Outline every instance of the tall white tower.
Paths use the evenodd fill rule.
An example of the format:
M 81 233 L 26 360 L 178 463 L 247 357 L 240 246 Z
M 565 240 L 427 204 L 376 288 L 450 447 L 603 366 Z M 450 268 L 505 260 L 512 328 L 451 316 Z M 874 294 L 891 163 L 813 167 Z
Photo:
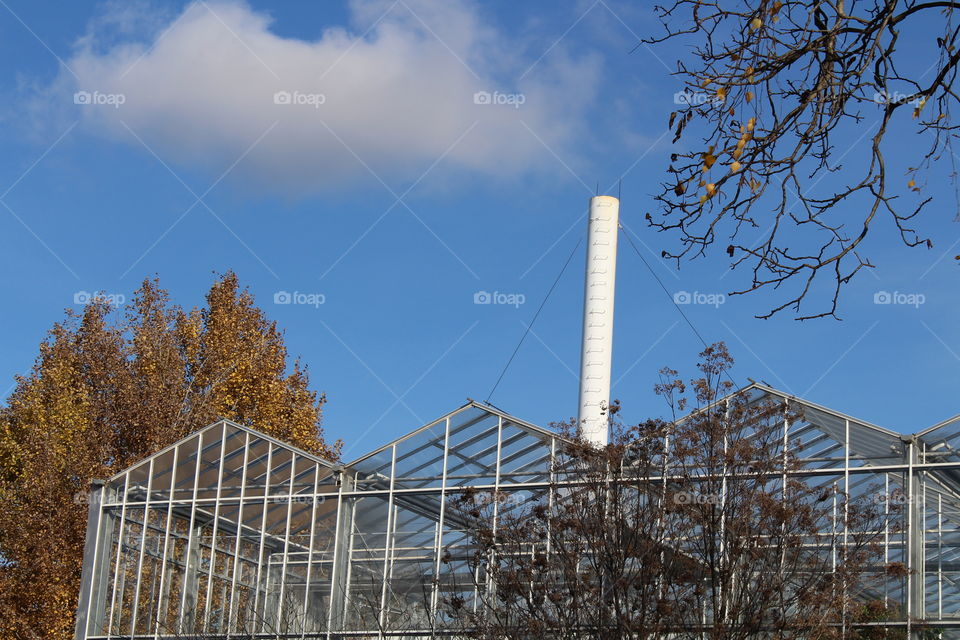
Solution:
M 619 199 L 609 196 L 597 196 L 590 199 L 588 229 L 579 400 L 579 423 L 584 437 L 599 447 L 608 443 L 608 427 L 612 356 L 613 325 L 617 246 L 619 219 Z

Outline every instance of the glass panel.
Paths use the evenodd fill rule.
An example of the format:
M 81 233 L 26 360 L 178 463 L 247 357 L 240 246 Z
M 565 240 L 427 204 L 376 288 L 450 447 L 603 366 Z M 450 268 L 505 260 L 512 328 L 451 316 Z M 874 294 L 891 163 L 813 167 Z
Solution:
M 295 465 L 293 494 L 313 494 L 315 481 L 316 480 L 318 464 L 312 460 L 304 456 L 297 456 Z
M 128 482 L 126 488 L 126 499 L 128 503 L 138 502 L 141 503 L 146 501 L 150 477 L 150 468 L 149 461 L 138 465 L 130 470 Z
M 514 425 L 505 424 L 503 431 L 503 442 L 501 450 L 501 483 L 540 481 L 546 480 L 549 470 L 550 450 L 551 446 L 549 441 L 545 441 Z
M 161 584 L 163 543 L 167 517 L 167 507 L 157 508 L 151 506 L 148 515 L 146 535 L 142 553 L 142 568 L 138 576 L 139 588 L 136 617 L 135 633 L 149 633 L 153 631 L 158 614 Z
M 493 484 L 495 480 L 499 417 L 493 414 L 473 412 L 464 412 L 466 420 L 461 421 L 459 413 L 456 426 L 451 426 L 448 468 L 448 486 L 463 485 Z
M 173 461 L 176 450 L 172 449 L 161 454 L 154 458 L 153 467 L 153 473 L 150 480 L 151 502 L 161 501 L 165 501 L 169 499 L 170 491 L 171 477 L 173 473 Z
M 379 497 L 372 496 L 358 499 L 354 498 L 350 499 L 353 511 L 354 526 L 350 538 L 350 582 L 349 587 L 350 613 L 347 630 L 360 630 L 374 628 L 378 621 L 384 572 L 387 514 L 387 500 Z
M 222 447 L 222 427 L 213 427 L 202 433 L 202 442 L 200 456 L 200 465 L 197 498 L 202 500 L 216 498 L 219 479 L 220 463 Z
M 228 425 L 226 431 L 226 435 L 224 447 L 224 465 L 221 490 L 221 498 L 239 497 L 242 489 L 244 474 L 244 460 L 246 449 L 245 445 L 247 437 L 247 432 L 234 426 Z
M 272 464 L 270 472 L 269 493 L 272 496 L 284 496 L 288 495 L 290 488 L 291 466 L 293 463 L 293 455 L 289 450 L 275 447 L 273 453 Z
M 200 434 L 184 442 L 178 446 L 177 465 L 175 472 L 175 480 L 176 486 L 174 494 L 174 500 L 189 500 L 193 498 L 197 458 L 197 453 L 201 438 Z
M 246 489 L 245 495 L 249 497 L 263 496 L 267 480 L 268 468 L 268 460 L 270 456 L 270 442 L 259 438 L 251 438 L 248 455 Z
M 405 488 L 426 487 L 440 487 L 442 482 L 444 433 L 444 422 L 415 436 L 397 444 L 396 471 L 396 486 Z

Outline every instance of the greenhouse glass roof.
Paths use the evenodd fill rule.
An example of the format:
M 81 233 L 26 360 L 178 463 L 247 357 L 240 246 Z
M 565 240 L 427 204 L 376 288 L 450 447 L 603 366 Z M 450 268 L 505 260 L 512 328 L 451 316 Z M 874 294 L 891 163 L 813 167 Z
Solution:
M 246 427 L 225 420 L 212 424 L 97 485 L 91 502 L 77 630 L 77 638 L 255 637 L 406 636 L 429 633 L 442 625 L 439 600 L 471 583 L 458 564 L 444 562 L 444 556 L 469 553 L 471 526 L 447 507 L 448 498 L 467 487 L 492 490 L 509 497 L 500 508 L 510 509 L 536 499 L 548 490 L 560 436 L 485 404 L 473 401 L 347 464 L 335 464 Z M 912 570 L 908 577 L 884 580 L 878 596 L 896 604 L 903 615 L 891 625 L 922 619 L 952 635 L 960 625 L 960 416 L 913 435 L 902 435 L 755 383 L 743 390 L 753 402 L 781 399 L 802 412 L 802 419 L 783 422 L 784 432 L 802 463 L 802 478 L 815 485 L 839 486 L 852 495 L 865 495 L 879 484 L 907 492 L 913 505 L 901 526 L 891 527 L 884 538 L 884 560 L 902 562 Z

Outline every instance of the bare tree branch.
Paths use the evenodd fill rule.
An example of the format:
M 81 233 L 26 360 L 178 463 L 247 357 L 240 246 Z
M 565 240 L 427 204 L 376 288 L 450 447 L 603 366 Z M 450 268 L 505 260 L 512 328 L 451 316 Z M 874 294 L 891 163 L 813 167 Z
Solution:
M 909 204 L 896 201 L 905 193 L 921 191 L 920 183 L 933 164 L 945 158 L 954 163 L 952 144 L 958 126 L 951 122 L 950 108 L 958 98 L 952 87 L 958 71 L 960 26 L 954 22 L 960 2 L 907 0 L 852 2 L 845 0 L 675 0 L 656 9 L 666 31 L 644 41 L 648 44 L 694 41 L 690 56 L 678 62 L 677 76 L 686 84 L 679 109 L 669 116 L 676 144 L 686 135 L 692 147 L 672 154 L 667 178 L 658 196 L 660 213 L 646 215 L 652 228 L 677 234 L 680 247 L 662 252 L 665 257 L 680 260 L 704 255 L 722 237 L 733 268 L 742 267 L 750 271 L 750 281 L 733 295 L 789 285 L 786 298 L 758 317 L 766 318 L 791 309 L 800 320 L 837 315 L 840 291 L 862 269 L 874 266 L 861 250 L 882 216 L 892 222 L 906 247 L 933 245 L 914 228 L 914 220 L 932 198 Z M 923 142 L 919 147 L 895 152 L 917 154 L 902 190 L 891 177 L 885 155 L 893 146 L 890 130 L 913 126 Z M 908 49 L 899 40 L 902 28 L 934 22 L 943 30 L 929 41 L 930 63 L 914 42 Z M 800 309 L 807 297 L 827 299 L 814 310 Z M 859 154 L 857 146 L 866 140 L 870 152 Z M 920 59 L 927 72 L 912 70 Z

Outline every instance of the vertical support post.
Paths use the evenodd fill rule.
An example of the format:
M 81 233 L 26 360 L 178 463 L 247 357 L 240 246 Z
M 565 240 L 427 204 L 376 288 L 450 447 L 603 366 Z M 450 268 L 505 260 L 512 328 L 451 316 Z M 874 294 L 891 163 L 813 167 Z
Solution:
M 304 590 L 303 613 L 304 623 L 310 627 L 304 630 L 314 632 L 319 631 L 316 612 L 311 612 L 310 593 L 315 555 L 317 507 L 319 499 L 319 484 L 321 472 L 321 466 L 317 464 L 314 471 L 314 484 L 311 505 L 310 528 L 307 558 L 307 563 Z
M 267 461 L 264 473 L 264 488 L 263 492 L 260 531 L 260 538 L 258 547 L 256 579 L 255 585 L 253 612 L 257 619 L 253 621 L 255 629 L 261 627 L 264 621 L 262 613 L 266 608 L 265 601 L 267 597 L 266 591 L 263 587 L 263 580 L 269 580 L 269 568 L 264 579 L 264 555 L 268 512 L 270 504 L 270 486 L 273 463 L 273 452 L 274 446 L 272 442 L 268 442 Z M 263 592 L 263 601 L 261 601 L 261 592 Z
M 937 608 L 938 614 L 937 618 L 943 620 L 943 582 L 944 578 L 943 573 L 943 516 L 942 494 L 938 493 L 937 498 L 938 511 L 937 518 L 938 522 L 937 527 L 937 545 L 938 557 L 937 582 L 938 604 Z
M 381 588 L 380 609 L 378 613 L 380 628 L 385 630 L 387 623 L 389 575 L 391 575 L 393 543 L 393 529 L 395 528 L 394 497 L 396 470 L 396 444 L 391 449 L 391 470 L 389 486 L 387 520 L 384 547 L 384 557 Z
M 890 562 L 890 535 L 891 531 L 890 524 L 890 474 L 886 473 L 884 477 L 884 558 L 883 562 L 886 567 Z M 883 580 L 884 590 L 884 604 L 889 606 L 889 580 Z
M 907 564 L 908 568 L 907 583 L 908 600 L 907 605 L 907 618 L 908 632 L 911 638 L 919 638 L 920 633 L 913 628 L 912 621 L 925 619 L 925 604 L 924 599 L 925 582 L 924 559 L 924 523 L 922 501 L 922 487 L 919 481 L 918 473 L 914 466 L 919 462 L 918 442 L 912 438 L 906 442 L 908 463 L 908 480 L 907 484 L 908 494 L 907 506 L 908 510 L 907 543 L 908 551 Z
M 890 474 L 886 472 L 883 476 L 883 562 L 884 566 L 890 564 Z M 890 580 L 883 580 L 883 603 L 887 604 L 890 599 Z
M 88 496 L 88 515 L 81 578 L 81 586 L 76 616 L 75 631 L 75 640 L 85 640 L 91 627 L 98 628 L 97 624 L 92 624 L 92 609 L 95 604 L 100 613 L 98 617 L 102 618 L 103 602 L 98 596 L 102 590 L 99 585 L 105 585 L 108 577 L 104 570 L 107 566 L 103 559 L 108 557 L 104 548 L 107 541 L 104 535 L 103 527 L 104 481 L 93 479 Z M 95 595 L 93 587 L 95 580 L 99 586 Z
M 850 432 L 850 421 L 846 418 L 845 423 L 844 448 L 844 492 L 843 515 L 843 541 L 842 545 L 844 558 L 848 559 L 849 543 L 849 506 L 851 498 L 850 493 L 850 449 L 851 445 Z M 847 627 L 847 609 L 849 585 L 847 584 L 845 578 L 843 589 L 843 609 L 841 617 L 843 626 L 842 629 L 843 637 L 846 637 Z
M 497 439 L 495 469 L 494 490 L 495 497 L 499 497 L 501 478 L 502 448 L 503 436 L 503 416 L 498 417 Z M 499 500 L 495 500 L 493 505 L 492 524 L 492 534 L 496 537 L 499 515 Z
M 131 634 L 137 634 L 136 626 L 140 612 L 139 609 L 139 598 L 142 585 L 143 567 L 147 537 L 147 532 L 150 520 L 151 497 L 152 497 L 155 458 L 151 458 L 148 467 L 147 490 L 143 511 L 143 519 L 140 537 L 136 579 L 134 586 L 134 596 L 131 614 Z
M 726 400 L 724 405 L 723 434 L 723 457 L 720 492 L 720 516 L 719 549 L 720 575 L 726 574 L 728 570 L 726 535 L 726 526 L 728 517 L 727 504 L 728 479 L 727 456 L 729 445 L 729 439 L 728 435 L 729 429 L 730 411 L 729 400 Z M 731 596 L 722 579 L 718 583 L 718 601 L 722 609 L 720 613 L 720 622 L 726 625 L 729 612 L 728 601 Z M 718 612 L 714 611 L 714 624 L 716 624 Z M 711 468 L 710 473 L 715 472 Z
M 442 477 L 440 496 L 440 506 L 437 527 L 433 576 L 434 582 L 431 598 L 431 624 L 435 624 L 440 588 L 440 574 L 443 551 L 443 538 L 445 522 L 445 515 L 447 480 L 450 440 L 450 418 L 448 417 L 445 422 L 444 450 L 443 454 Z
M 781 458 L 782 469 L 781 482 L 781 500 L 783 505 L 787 505 L 788 497 L 789 479 L 788 475 L 789 461 L 789 432 L 790 428 L 789 405 L 789 400 L 785 400 L 784 404 L 783 421 L 782 453 Z M 785 581 L 786 563 L 786 556 L 787 550 L 785 545 L 781 549 L 778 580 Z M 781 535 L 786 540 L 786 531 L 787 523 L 785 519 L 780 526 Z M 785 606 L 784 605 L 781 595 L 781 606 Z
M 396 565 L 396 529 L 400 511 L 399 506 L 394 499 L 394 504 L 392 508 L 393 516 L 390 532 L 389 548 L 390 560 L 387 575 L 385 579 L 392 590 L 394 572 Z
M 101 633 L 106 630 L 107 600 L 108 586 L 110 578 L 111 544 L 117 531 L 117 519 L 112 512 L 107 511 L 105 505 L 115 499 L 114 493 L 105 486 L 101 495 L 100 530 L 93 577 L 95 587 L 91 593 L 91 599 L 88 614 L 89 621 L 87 627 Z
M 666 566 L 666 551 L 673 542 L 670 538 L 664 515 L 668 509 L 667 504 L 668 475 L 670 471 L 670 455 L 671 447 L 670 432 L 668 428 L 663 435 L 663 449 L 660 464 L 660 470 L 661 478 L 657 512 L 657 526 L 655 530 L 654 542 L 660 545 L 660 551 L 659 555 L 661 566 Z M 666 576 L 660 575 L 658 579 L 658 597 L 666 597 Z
M 227 634 L 234 633 L 234 617 L 236 602 L 237 583 L 240 569 L 242 531 L 244 510 L 246 503 L 246 493 L 250 446 L 250 432 L 244 434 L 243 466 L 241 476 L 241 485 L 237 512 L 236 535 L 233 554 L 234 558 L 225 630 Z
M 286 602 L 286 585 L 291 531 L 292 508 L 296 475 L 297 454 L 292 454 L 290 464 L 290 483 L 288 488 L 286 521 L 284 533 L 284 541 L 279 590 L 277 598 L 276 627 L 276 633 L 286 633 L 290 622 L 289 615 L 287 620 L 283 620 L 284 609 Z
M 498 419 L 496 453 L 494 487 L 494 496 L 498 497 L 500 493 L 502 461 L 503 429 L 504 423 L 503 418 L 501 415 Z M 490 599 L 494 588 L 494 584 L 492 578 L 492 568 L 497 559 L 494 551 L 489 551 L 487 558 L 487 568 L 485 578 L 484 591 L 485 589 L 484 597 Z M 491 530 L 492 536 L 496 539 L 499 520 L 499 499 L 494 501 L 492 517 Z M 480 596 L 478 592 L 475 596 L 478 600 Z M 479 583 L 475 586 L 479 589 Z
M 343 582 L 343 609 L 341 613 L 341 624 L 345 626 L 348 620 L 347 613 L 350 609 L 353 585 L 353 572 L 355 567 L 354 554 L 357 539 L 361 538 L 361 544 L 366 545 L 361 533 L 357 529 L 356 522 L 357 508 L 362 498 L 348 498 L 349 508 L 349 520 L 344 523 L 346 527 L 347 546 L 344 550 L 344 571 L 340 574 Z
M 555 462 L 556 456 L 556 438 L 550 438 L 549 474 L 548 503 L 548 513 L 552 519 L 554 512 L 555 504 L 556 500 L 555 489 L 557 483 Z M 549 559 L 553 548 L 552 521 L 548 525 L 546 536 L 546 552 Z
M 227 438 L 226 421 L 222 426 L 220 441 L 220 455 L 217 470 L 217 481 L 212 528 L 210 548 L 210 560 L 208 570 L 207 587 L 205 595 L 205 601 L 203 621 L 203 631 L 207 633 L 212 609 L 213 584 L 216 576 L 217 553 L 223 474 L 225 464 L 226 442 Z
M 171 531 L 173 524 L 173 504 L 176 487 L 177 470 L 180 451 L 180 446 L 174 448 L 172 465 L 169 471 L 171 477 L 167 499 L 167 514 L 165 522 L 163 547 L 160 562 L 160 578 L 158 604 L 152 623 L 155 635 L 159 634 L 162 626 L 167 625 L 166 618 L 169 607 L 169 595 L 171 578 L 167 575 L 173 570 L 168 564 Z
M 590 199 L 583 318 L 579 398 L 579 424 L 584 438 L 598 446 L 605 446 L 608 441 L 608 430 L 613 330 L 617 245 L 619 222 L 619 199 L 608 196 L 597 196 Z
M 350 475 L 345 471 L 340 471 L 340 484 L 337 498 L 338 502 L 334 532 L 334 545 L 330 584 L 329 607 L 327 625 L 327 639 L 331 638 L 334 631 L 342 630 L 344 623 L 344 614 L 346 610 L 347 588 L 349 580 L 347 574 L 349 549 L 352 545 L 352 529 L 353 497 L 344 497 L 344 493 L 352 490 L 353 486 Z
M 123 576 L 120 572 L 121 562 L 121 557 L 123 556 L 124 538 L 126 529 L 127 511 L 127 498 L 129 486 L 130 474 L 129 469 L 124 475 L 124 480 L 122 492 L 121 505 L 118 536 L 117 541 L 117 551 L 114 565 L 113 578 L 113 591 L 111 596 L 110 616 L 107 627 L 107 634 L 113 636 L 118 592 L 119 592 L 122 599 L 123 585 Z
M 199 576 L 201 560 L 201 551 L 200 546 L 203 525 L 192 521 L 189 530 L 186 556 L 185 561 L 185 571 L 183 591 L 181 599 L 180 624 L 179 628 L 181 632 L 195 631 L 196 617 L 199 597 Z
M 199 548 L 202 525 L 198 525 L 196 516 L 202 457 L 205 438 L 205 433 L 201 433 L 197 443 L 197 450 L 195 456 L 195 466 L 190 511 L 187 548 L 185 552 L 185 565 L 177 632 L 181 633 L 194 632 L 194 626 L 197 602 L 198 575 L 200 560 Z

